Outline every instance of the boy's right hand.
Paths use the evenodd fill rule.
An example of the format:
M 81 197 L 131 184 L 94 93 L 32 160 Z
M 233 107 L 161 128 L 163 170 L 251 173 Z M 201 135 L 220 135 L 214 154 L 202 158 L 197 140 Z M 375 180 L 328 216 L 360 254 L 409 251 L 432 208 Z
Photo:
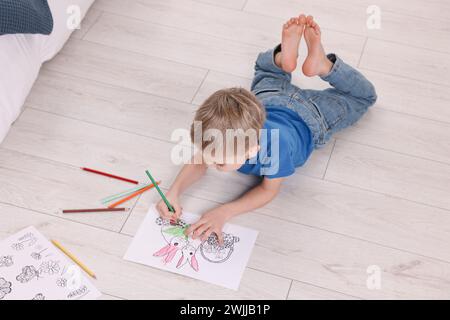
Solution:
M 161 200 L 157 203 L 156 207 L 161 217 L 162 218 L 168 220 L 175 220 L 179 219 L 182 213 L 182 208 L 179 204 L 178 198 L 173 198 L 169 196 L 171 195 L 166 195 L 167 199 L 172 206 L 175 210 L 175 213 L 173 213 L 169 210 L 167 206 L 163 200 Z

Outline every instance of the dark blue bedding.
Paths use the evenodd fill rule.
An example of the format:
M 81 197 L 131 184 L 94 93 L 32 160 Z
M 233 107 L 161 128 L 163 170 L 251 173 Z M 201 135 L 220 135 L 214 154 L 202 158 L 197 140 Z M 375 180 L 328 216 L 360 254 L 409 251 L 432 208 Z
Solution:
M 38 34 L 43 34 L 48 35 L 52 32 L 53 26 L 53 19 L 47 0 L 0 0 L 0 34 L 15 34 L 19 33 Z

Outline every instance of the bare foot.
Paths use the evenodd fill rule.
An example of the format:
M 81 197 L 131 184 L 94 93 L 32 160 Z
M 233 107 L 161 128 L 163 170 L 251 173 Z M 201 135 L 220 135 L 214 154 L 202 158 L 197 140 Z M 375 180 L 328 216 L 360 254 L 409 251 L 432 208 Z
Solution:
M 279 57 L 280 66 L 284 71 L 289 73 L 294 71 L 297 65 L 298 51 L 300 42 L 304 29 L 306 21 L 306 18 L 303 14 L 298 17 L 292 18 L 283 25 L 282 36 L 281 51 Z
M 308 16 L 306 19 L 306 24 L 304 32 L 304 36 L 306 44 L 307 44 L 308 52 L 307 58 L 306 58 L 302 67 L 302 70 L 305 76 L 312 77 L 318 75 L 324 75 L 328 74 L 331 70 L 333 63 L 327 58 L 321 42 L 321 31 L 319 25 L 314 21 L 312 16 Z

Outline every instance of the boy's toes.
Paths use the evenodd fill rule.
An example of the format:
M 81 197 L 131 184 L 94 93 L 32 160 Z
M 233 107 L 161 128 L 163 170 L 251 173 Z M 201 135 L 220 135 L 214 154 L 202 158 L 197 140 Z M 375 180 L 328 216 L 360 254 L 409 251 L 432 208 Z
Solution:
M 314 21 L 313 18 L 313 16 L 309 15 L 306 17 L 306 24 L 309 26 L 311 26 Z
M 304 14 L 300 14 L 298 18 L 299 24 L 304 25 L 306 24 L 306 16 Z
M 292 26 L 294 25 L 298 25 L 300 24 L 299 19 L 298 17 L 294 17 L 290 18 L 283 26 L 283 29 L 288 29 Z
M 314 29 L 316 34 L 319 35 L 321 34 L 321 30 L 318 24 L 315 24 Z

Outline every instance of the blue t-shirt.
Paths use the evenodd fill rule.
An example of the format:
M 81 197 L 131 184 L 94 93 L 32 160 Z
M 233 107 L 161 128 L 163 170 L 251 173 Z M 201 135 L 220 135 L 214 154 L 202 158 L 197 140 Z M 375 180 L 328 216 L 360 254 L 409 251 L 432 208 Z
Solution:
M 291 175 L 295 172 L 295 168 L 303 165 L 310 155 L 313 149 L 313 142 L 310 130 L 305 123 L 297 113 L 283 106 L 266 106 L 266 120 L 260 136 L 260 150 L 256 156 L 248 160 L 237 170 L 242 173 L 259 176 L 264 176 L 268 178 L 276 178 L 285 177 Z

